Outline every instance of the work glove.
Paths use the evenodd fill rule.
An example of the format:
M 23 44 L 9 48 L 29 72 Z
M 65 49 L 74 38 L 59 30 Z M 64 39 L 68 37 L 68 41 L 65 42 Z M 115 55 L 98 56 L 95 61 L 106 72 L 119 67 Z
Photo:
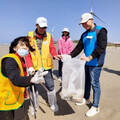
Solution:
M 33 78 L 31 80 L 32 83 L 34 83 L 38 84 L 39 83 L 45 78 L 42 77 L 48 73 L 48 71 L 42 71 L 45 69 L 39 69 L 35 74 Z
M 31 75 L 31 76 L 35 74 L 35 71 L 33 67 L 29 67 L 31 68 L 27 68 L 29 69 L 27 70 L 29 75 Z

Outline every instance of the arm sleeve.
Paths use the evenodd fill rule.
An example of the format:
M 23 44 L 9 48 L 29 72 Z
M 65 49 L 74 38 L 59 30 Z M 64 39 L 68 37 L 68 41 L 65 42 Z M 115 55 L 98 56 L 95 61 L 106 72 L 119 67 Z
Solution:
M 93 59 L 95 58 L 99 58 L 104 52 L 106 48 L 107 44 L 107 30 L 104 28 L 102 28 L 99 32 L 97 36 L 97 45 L 96 49 L 92 52 L 91 57 L 92 55 Z
M 19 68 L 17 63 L 16 62 L 13 58 L 7 58 L 5 63 L 5 67 L 6 75 L 11 81 L 13 84 L 14 85 L 20 87 L 26 87 L 31 85 L 30 81 L 31 79 L 31 77 L 30 76 L 24 77 L 20 76 Z
M 62 52 L 62 47 L 61 42 L 61 38 L 59 38 L 58 41 L 58 54 L 60 54 L 61 56 Z
M 82 35 L 78 43 L 71 53 L 70 52 L 71 57 L 75 57 L 83 50 L 84 46 L 83 47 Z
M 51 35 L 50 47 L 49 45 L 50 52 L 52 56 L 53 57 L 57 55 L 56 48 L 55 48 L 52 36 Z

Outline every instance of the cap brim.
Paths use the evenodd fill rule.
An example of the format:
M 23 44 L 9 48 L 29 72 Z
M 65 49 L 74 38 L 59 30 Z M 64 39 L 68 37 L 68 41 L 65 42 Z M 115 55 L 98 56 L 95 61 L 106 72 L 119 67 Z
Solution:
M 83 23 L 86 23 L 88 20 L 84 21 L 81 21 L 79 24 L 79 25 Z
M 39 25 L 41 28 L 44 27 L 49 27 L 45 24 L 39 24 Z
M 69 31 L 62 31 L 62 33 L 65 32 L 69 33 Z
M 88 19 L 87 19 L 83 21 L 80 22 L 79 25 L 83 23 L 85 23 L 89 20 L 94 18 L 90 18 Z

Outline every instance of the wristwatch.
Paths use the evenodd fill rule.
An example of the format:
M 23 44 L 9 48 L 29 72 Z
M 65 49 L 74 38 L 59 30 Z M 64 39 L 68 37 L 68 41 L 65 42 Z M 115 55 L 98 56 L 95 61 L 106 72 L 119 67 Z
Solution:
M 89 58 L 90 62 L 93 58 L 91 55 L 87 57 Z

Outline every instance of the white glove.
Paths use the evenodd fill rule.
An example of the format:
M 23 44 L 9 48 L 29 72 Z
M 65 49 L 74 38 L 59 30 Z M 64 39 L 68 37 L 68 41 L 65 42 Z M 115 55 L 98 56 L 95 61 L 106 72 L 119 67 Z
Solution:
M 34 83 L 38 84 L 39 83 L 45 78 L 42 77 L 48 73 L 48 71 L 46 71 L 42 72 L 38 70 L 35 74 L 33 78 L 31 80 L 32 83 Z
M 31 68 L 28 68 L 28 74 L 30 75 L 34 75 L 35 73 L 35 71 L 33 67 L 29 67 Z
M 41 73 L 44 71 L 44 68 L 42 67 L 36 72 Z

